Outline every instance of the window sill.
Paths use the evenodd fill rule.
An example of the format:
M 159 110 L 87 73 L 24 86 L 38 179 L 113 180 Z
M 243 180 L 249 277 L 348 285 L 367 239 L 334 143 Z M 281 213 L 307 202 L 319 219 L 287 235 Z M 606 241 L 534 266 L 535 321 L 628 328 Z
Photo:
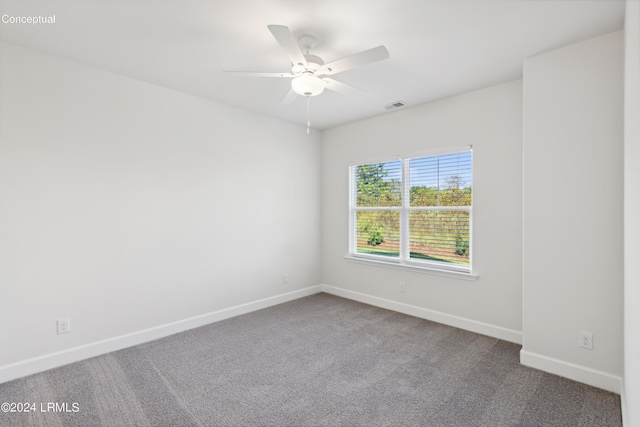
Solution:
M 436 268 L 432 267 L 421 266 L 402 264 L 398 262 L 392 262 L 350 255 L 345 255 L 344 259 L 349 262 L 396 269 L 434 275 L 470 281 L 474 281 L 478 278 L 477 274 L 463 272 Z

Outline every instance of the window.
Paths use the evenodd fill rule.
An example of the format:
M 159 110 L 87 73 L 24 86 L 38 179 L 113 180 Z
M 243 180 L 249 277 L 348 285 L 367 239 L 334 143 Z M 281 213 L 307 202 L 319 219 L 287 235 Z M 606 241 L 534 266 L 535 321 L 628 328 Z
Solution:
M 350 168 L 350 255 L 375 260 L 421 267 L 471 273 L 472 167 L 472 151 L 469 146 L 461 150 L 434 155 L 391 159 L 385 161 L 354 164 Z

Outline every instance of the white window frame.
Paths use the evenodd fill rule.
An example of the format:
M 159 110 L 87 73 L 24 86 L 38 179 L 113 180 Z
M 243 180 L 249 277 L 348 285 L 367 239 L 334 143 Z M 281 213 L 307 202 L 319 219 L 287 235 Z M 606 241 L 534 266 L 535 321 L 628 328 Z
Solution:
M 473 151 L 471 145 L 458 148 L 434 151 L 406 156 L 392 156 L 381 159 L 369 159 L 365 161 L 353 162 L 349 165 L 349 242 L 348 253 L 345 257 L 346 260 L 354 262 L 433 274 L 470 280 L 476 280 L 477 276 L 473 270 L 473 191 L 472 195 L 472 206 L 444 206 L 414 207 L 410 206 L 410 161 L 417 158 L 443 155 L 466 151 L 471 151 L 472 160 L 471 169 L 471 185 L 473 189 Z M 463 265 L 433 261 L 411 259 L 409 247 L 409 212 L 421 210 L 453 210 L 469 212 L 469 265 Z M 356 206 L 356 172 L 358 166 L 398 161 L 402 161 L 402 205 L 397 207 L 360 207 Z M 356 216 L 358 211 L 370 211 L 373 210 L 400 211 L 400 241 L 399 256 L 395 258 L 382 255 L 357 253 L 357 237 Z

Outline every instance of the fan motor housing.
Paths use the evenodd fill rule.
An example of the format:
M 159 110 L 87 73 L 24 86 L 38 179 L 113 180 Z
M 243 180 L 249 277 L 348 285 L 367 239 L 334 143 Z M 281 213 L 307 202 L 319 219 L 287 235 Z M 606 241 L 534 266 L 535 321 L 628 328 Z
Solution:
M 308 65 L 309 66 L 305 68 L 302 64 L 297 64 L 292 67 L 293 74 L 300 74 L 306 71 L 312 71 L 314 72 L 320 69 L 324 65 L 324 61 L 318 56 L 308 54 L 304 56 L 307 61 Z

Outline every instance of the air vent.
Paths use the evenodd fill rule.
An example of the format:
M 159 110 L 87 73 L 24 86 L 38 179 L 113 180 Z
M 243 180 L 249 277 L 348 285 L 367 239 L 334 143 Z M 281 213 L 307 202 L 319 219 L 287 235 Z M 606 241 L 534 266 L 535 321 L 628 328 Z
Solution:
M 390 110 L 403 107 L 406 105 L 403 101 L 398 101 L 384 106 L 385 110 Z

